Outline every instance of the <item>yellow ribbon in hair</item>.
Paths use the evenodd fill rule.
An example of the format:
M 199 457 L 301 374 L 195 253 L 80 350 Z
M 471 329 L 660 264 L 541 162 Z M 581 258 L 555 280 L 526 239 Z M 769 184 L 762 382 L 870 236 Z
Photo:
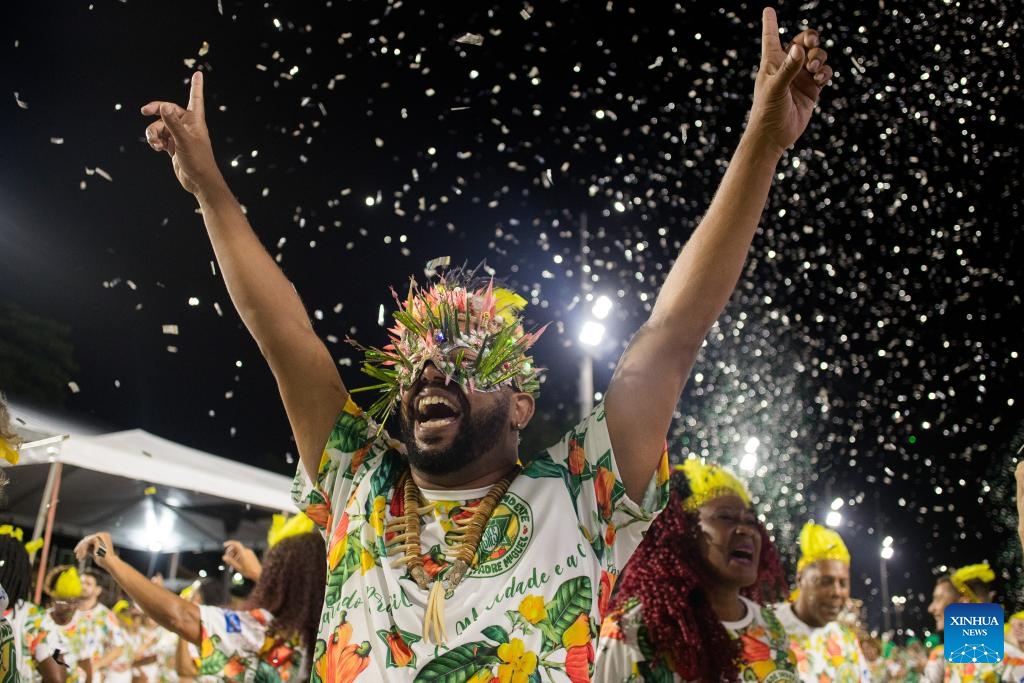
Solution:
M 301 512 L 290 517 L 282 514 L 277 514 L 273 516 L 272 523 L 267 535 L 268 547 L 272 547 L 282 540 L 291 536 L 312 532 L 314 529 L 314 524 L 312 520 Z
M 950 578 L 952 584 L 960 593 L 967 597 L 973 602 L 982 602 L 980 598 L 975 594 L 967 584 L 969 581 L 980 581 L 986 584 L 990 583 L 995 580 L 995 575 L 988 562 L 981 563 L 962 567 L 953 572 Z
M 10 536 L 18 541 L 24 542 L 24 534 L 22 529 L 9 524 L 0 525 L 0 536 L 6 535 Z M 24 544 L 25 550 L 30 554 L 36 552 L 44 545 L 44 538 L 38 538 Z
M 847 565 L 851 564 L 851 556 L 844 542 L 838 533 L 828 528 L 809 521 L 804 526 L 799 535 L 799 544 L 801 551 L 801 556 L 797 564 L 798 572 L 810 565 L 822 560 L 837 560 Z
M 0 456 L 12 465 L 17 465 L 20 458 L 19 452 L 4 438 L 0 438 Z
M 79 598 L 81 595 L 82 587 L 80 577 L 75 567 L 70 567 L 58 576 L 54 583 L 51 596 L 56 599 L 66 600 Z
M 752 503 L 749 493 L 743 483 L 731 472 L 717 465 L 701 463 L 697 458 L 692 458 L 674 468 L 684 473 L 690 485 L 691 495 L 682 503 L 687 510 L 696 510 L 709 501 L 727 495 L 734 495 L 739 497 L 747 507 Z

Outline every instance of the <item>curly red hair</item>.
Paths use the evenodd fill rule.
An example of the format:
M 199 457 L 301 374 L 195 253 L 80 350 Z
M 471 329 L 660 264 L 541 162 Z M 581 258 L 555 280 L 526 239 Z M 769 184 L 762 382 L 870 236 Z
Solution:
M 701 531 L 698 512 L 683 509 L 683 502 L 689 495 L 689 485 L 682 471 L 672 474 L 672 492 L 667 506 L 655 521 L 617 581 L 611 607 L 616 610 L 630 598 L 638 598 L 642 603 L 643 619 L 652 646 L 683 680 L 737 681 L 739 672 L 737 663 L 741 656 L 740 642 L 730 636 L 711 606 L 704 587 L 714 580 L 701 549 Z M 742 595 L 761 604 L 781 599 L 787 589 L 780 556 L 763 525 L 759 521 L 756 526 L 761 539 L 757 581 L 741 591 Z

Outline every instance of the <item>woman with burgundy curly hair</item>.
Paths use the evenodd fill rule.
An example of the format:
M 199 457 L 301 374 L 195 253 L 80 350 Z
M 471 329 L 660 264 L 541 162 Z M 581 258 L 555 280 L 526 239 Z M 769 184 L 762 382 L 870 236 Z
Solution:
M 196 674 L 230 680 L 296 681 L 308 679 L 326 581 L 326 556 L 323 538 L 317 533 L 302 533 L 279 540 L 264 556 L 260 577 L 243 608 L 237 611 L 210 605 L 197 605 L 155 584 L 115 555 L 110 535 L 103 532 L 85 537 L 74 549 L 79 561 L 91 556 L 154 621 L 200 648 Z
M 770 681 L 774 683 L 797 681 L 794 658 L 788 647 L 787 635 L 768 605 L 787 590 L 779 555 L 751 506 L 749 492 L 733 474 L 721 468 L 690 459 L 672 473 L 670 502 L 654 523 L 616 583 L 610 611 L 603 624 L 593 679 L 606 682 L 667 681 Z

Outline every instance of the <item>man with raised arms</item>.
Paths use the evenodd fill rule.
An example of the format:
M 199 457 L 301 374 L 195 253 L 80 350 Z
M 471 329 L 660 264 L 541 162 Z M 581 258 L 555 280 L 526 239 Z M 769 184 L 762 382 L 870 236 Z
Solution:
M 400 293 L 388 344 L 366 348 L 365 368 L 381 394 L 366 413 L 353 401 L 325 344 L 316 336 L 298 294 L 259 241 L 216 165 L 205 118 L 203 73 L 194 74 L 187 108 L 159 100 L 143 106 L 143 115 L 156 117 L 145 132 L 152 149 L 168 152 L 180 184 L 197 198 L 216 257 L 235 306 L 275 375 L 301 458 L 294 489 L 295 500 L 322 529 L 328 544 L 328 577 L 320 638 L 314 650 L 313 679 L 350 681 L 470 679 L 577 681 L 590 679 L 601 603 L 666 497 L 667 463 L 665 444 L 673 413 L 704 337 L 729 299 L 744 263 L 781 156 L 801 135 L 832 72 L 816 31 L 805 30 L 783 47 L 773 9 L 763 11 L 762 51 L 749 119 L 712 204 L 669 271 L 647 322 L 637 331 L 619 361 L 604 400 L 556 445 L 534 457 L 519 457 L 519 433 L 532 418 L 539 380 L 528 349 L 539 334 L 524 325 L 524 299 L 492 282 L 456 270 Z M 393 412 L 401 438 L 393 438 L 382 425 Z

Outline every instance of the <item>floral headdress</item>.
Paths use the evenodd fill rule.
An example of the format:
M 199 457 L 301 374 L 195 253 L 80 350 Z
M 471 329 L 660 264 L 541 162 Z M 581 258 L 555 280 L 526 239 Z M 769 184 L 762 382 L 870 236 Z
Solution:
M 674 470 L 683 474 L 685 478 L 685 483 L 679 492 L 683 502 L 683 507 L 688 510 L 696 510 L 711 500 L 728 495 L 738 496 L 747 507 L 751 504 L 751 498 L 744 484 L 730 470 L 711 464 L 706 464 L 695 458 L 690 458 L 681 465 L 677 465 Z
M 494 281 L 475 278 L 473 271 L 455 269 L 442 274 L 432 286 L 422 287 L 412 280 L 408 294 L 404 301 L 391 289 L 399 309 L 392 314 L 396 325 L 388 330 L 390 342 L 382 348 L 365 347 L 350 339 L 349 342 L 366 353 L 361 370 L 379 382 L 353 391 L 379 390 L 381 394 L 367 412 L 382 424 L 386 421 L 402 392 L 413 384 L 427 362 L 432 362 L 447 378 L 469 391 L 493 391 L 505 385 L 535 395 L 539 392 L 541 370 L 535 367 L 527 351 L 545 330 L 525 331 L 521 314 L 527 301 L 510 290 L 494 286 Z

